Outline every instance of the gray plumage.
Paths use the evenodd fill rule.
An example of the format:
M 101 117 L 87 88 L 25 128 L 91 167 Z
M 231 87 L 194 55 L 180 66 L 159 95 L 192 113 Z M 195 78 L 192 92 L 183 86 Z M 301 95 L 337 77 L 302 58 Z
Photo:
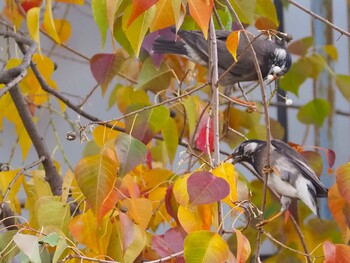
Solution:
M 200 31 L 189 31 L 179 30 L 177 33 L 179 37 L 176 41 L 168 40 L 161 37 L 157 38 L 153 46 L 153 53 L 163 53 L 177 54 L 186 57 L 194 62 L 202 65 L 208 67 L 208 43 L 205 39 Z M 266 38 L 266 36 L 259 36 L 253 41 L 252 46 L 254 47 L 263 78 L 265 78 L 270 74 L 280 76 L 284 75 L 289 69 L 291 65 L 291 56 L 286 48 L 283 40 L 278 43 L 271 39 Z M 238 62 L 223 79 L 220 84 L 224 86 L 232 85 L 237 82 L 258 80 L 256 72 L 252 53 L 244 36 L 241 35 L 237 51 Z M 218 66 L 220 75 L 228 69 L 234 62 L 234 58 L 229 52 L 226 47 L 226 40 L 231 31 L 216 30 L 218 57 Z M 255 38 L 253 34 L 247 32 L 251 42 Z M 276 66 L 280 68 L 281 72 L 272 72 Z
M 317 201 L 317 197 L 327 197 L 328 190 L 321 182 L 314 172 L 307 163 L 301 154 L 297 152 L 287 144 L 278 140 L 271 140 L 271 159 L 270 157 L 272 171 L 269 175 L 268 180 L 268 186 L 277 193 L 281 195 L 282 212 L 283 211 L 287 210 L 293 198 L 299 199 L 307 205 L 313 213 L 319 216 Z M 249 163 L 260 176 L 263 177 L 263 169 L 267 154 L 267 145 L 266 141 L 256 140 L 247 140 L 239 145 L 230 156 L 232 159 L 233 163 L 242 162 Z

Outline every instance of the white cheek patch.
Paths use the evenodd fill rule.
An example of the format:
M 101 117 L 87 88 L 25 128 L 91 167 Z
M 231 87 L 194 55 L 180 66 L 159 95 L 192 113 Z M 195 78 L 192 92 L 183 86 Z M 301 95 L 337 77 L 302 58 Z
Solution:
M 251 142 L 247 144 L 244 148 L 244 152 L 247 154 L 254 152 L 257 148 L 258 147 L 258 143 L 254 142 Z
M 287 54 L 286 50 L 282 48 L 276 48 L 274 52 L 274 53 L 278 60 L 284 60 L 286 58 Z

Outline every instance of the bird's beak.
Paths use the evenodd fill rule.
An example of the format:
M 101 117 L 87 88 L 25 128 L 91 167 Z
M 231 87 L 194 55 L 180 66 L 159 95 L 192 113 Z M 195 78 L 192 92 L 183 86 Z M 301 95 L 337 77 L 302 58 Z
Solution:
M 239 161 L 237 157 L 239 156 L 232 154 L 231 154 L 223 161 L 225 162 L 229 162 L 233 164 L 237 163 Z

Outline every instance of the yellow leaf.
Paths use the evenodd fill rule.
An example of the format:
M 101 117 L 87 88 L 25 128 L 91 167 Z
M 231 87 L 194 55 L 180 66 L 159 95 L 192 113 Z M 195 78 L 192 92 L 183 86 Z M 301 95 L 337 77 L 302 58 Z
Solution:
M 126 207 L 128 210 L 128 215 L 132 218 L 135 223 L 139 225 L 142 230 L 146 230 L 147 227 L 150 220 L 152 216 L 152 203 L 149 199 L 141 198 L 133 198 L 129 199 L 124 199 L 121 203 L 121 205 Z
M 178 218 L 181 224 L 181 225 L 187 233 L 190 233 L 196 231 L 205 229 L 203 227 L 204 224 L 202 219 L 202 215 L 199 210 L 197 206 L 189 207 L 185 207 L 181 205 L 180 204 L 178 211 Z
M 173 190 L 174 195 L 176 200 L 179 204 L 186 207 L 189 201 L 189 196 L 187 190 L 187 180 L 191 174 L 187 174 L 180 178 L 175 182 Z
M 22 184 L 23 180 L 23 175 L 20 175 L 15 182 L 11 187 L 7 198 L 5 201 L 8 203 L 11 208 L 15 210 L 19 213 L 21 212 L 21 207 L 17 194 Z M 11 182 L 16 176 L 19 171 L 19 169 L 15 170 L 5 171 L 0 172 L 0 187 L 2 194 L 5 194 Z M 3 201 L 1 196 L 0 200 Z
M 54 25 L 57 30 L 60 41 L 64 43 L 70 38 L 72 30 L 71 26 L 69 21 L 65 19 L 54 19 Z
M 159 1 L 156 5 L 156 13 L 151 26 L 151 28 L 150 26 L 151 32 L 168 27 L 175 24 L 175 18 L 173 8 L 173 0 L 159 0 Z
M 44 23 L 43 23 L 45 31 L 46 31 L 51 38 L 59 44 L 61 43 L 59 36 L 56 30 L 55 24 L 53 19 L 52 8 L 51 0 L 46 0 L 46 8 L 44 16 Z
M 100 147 L 104 146 L 105 144 L 109 142 L 108 147 L 112 147 L 114 150 L 114 142 L 120 132 L 117 131 L 109 128 L 105 126 L 98 126 L 94 129 L 93 133 L 93 137 L 95 141 L 96 144 Z
M 226 180 L 230 187 L 230 193 L 226 198 L 225 196 L 224 200 L 228 205 L 232 207 L 236 205 L 232 204 L 237 200 L 237 184 L 235 175 L 234 170 L 234 166 L 230 163 L 222 163 L 222 164 L 215 168 L 212 172 L 215 176 L 222 178 Z
M 38 49 L 41 54 L 40 45 L 39 24 L 40 14 L 40 8 L 38 7 L 34 7 L 29 10 L 27 14 L 27 25 L 29 33 L 31 37 L 34 41 L 38 43 Z
M 229 51 L 233 57 L 236 62 L 237 60 L 237 51 L 240 39 L 240 36 L 241 30 L 237 30 L 239 31 L 234 31 L 228 35 L 226 42 L 226 46 Z
M 115 18 L 115 14 L 117 10 L 118 2 L 119 0 L 106 0 L 106 13 L 108 25 L 112 35 L 113 35 L 114 26 Z

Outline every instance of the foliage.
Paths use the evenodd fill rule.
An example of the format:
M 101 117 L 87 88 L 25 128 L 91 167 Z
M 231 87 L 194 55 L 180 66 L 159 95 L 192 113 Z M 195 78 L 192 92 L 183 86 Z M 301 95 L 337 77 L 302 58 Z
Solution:
M 91 0 L 91 16 L 99 29 L 102 48 L 111 37 L 113 50 L 106 53 L 98 52 L 88 60 L 92 74 L 100 88 L 102 96 L 109 96 L 109 108 L 116 106 L 120 114 L 116 119 L 103 121 L 83 111 L 82 105 L 75 105 L 59 93 L 54 75 L 55 65 L 48 53 L 42 47 L 43 35 L 47 35 L 52 42 L 67 48 L 72 34 L 71 20 L 56 17 L 55 8 L 86 4 L 83 0 L 21 0 L 7 0 L 3 12 L 2 21 L 19 33 L 25 26 L 30 38 L 38 44 L 38 52 L 31 57 L 32 65 L 18 76 L 18 88 L 27 103 L 33 122 L 41 118 L 39 109 L 44 108 L 64 115 L 69 107 L 85 118 L 82 124 L 66 119 L 75 128 L 66 135 L 68 140 L 78 139 L 83 143 L 89 138 L 84 154 L 74 166 L 60 172 L 60 164 L 56 163 L 60 185 L 53 185 L 45 168 L 49 155 L 33 164 L 20 168 L 2 166 L 0 171 L 1 209 L 8 207 L 16 219 L 16 225 L 9 225 L 6 216 L 2 222 L 6 226 L 0 234 L 1 259 L 9 260 L 15 257 L 32 262 L 80 262 L 84 260 L 103 262 L 173 262 L 246 262 L 255 256 L 253 252 L 263 241 L 270 239 L 286 253 L 272 254 L 266 262 L 294 261 L 306 258 L 305 253 L 317 262 L 345 262 L 350 250 L 347 245 L 350 239 L 348 224 L 350 199 L 350 162 L 339 167 L 335 171 L 336 183 L 329 190 L 328 204 L 334 219 L 320 222 L 310 216 L 311 212 L 300 202 L 299 225 L 294 223 L 289 214 L 272 222 L 264 228 L 264 234 L 257 243 L 259 212 L 257 206 L 261 203 L 263 186 L 258 180 L 248 181 L 229 163 L 218 163 L 211 153 L 226 144 L 233 147 L 246 138 L 266 139 L 267 127 L 275 139 L 283 139 L 285 129 L 271 117 L 271 128 L 262 121 L 262 104 L 258 102 L 244 109 L 233 104 L 234 100 L 220 99 L 220 112 L 215 116 L 211 91 L 207 84 L 206 69 L 183 58 L 171 55 L 160 56 L 151 52 L 152 41 L 159 35 L 170 35 L 169 27 L 201 30 L 207 38 L 214 5 L 224 28 L 230 28 L 233 20 L 225 1 L 201 0 Z M 323 56 L 314 50 L 312 36 L 292 42 L 288 48 L 298 58 L 280 84 L 281 88 L 298 95 L 300 86 L 308 79 L 317 80 L 323 70 L 329 71 L 342 95 L 349 101 L 349 76 L 335 73 L 326 61 L 338 59 L 337 49 L 330 45 L 320 47 L 328 57 Z M 268 0 L 229 0 L 241 22 L 259 29 L 277 29 L 278 21 L 273 1 Z M 25 163 L 30 147 L 40 145 L 30 134 L 11 91 L 0 95 L 0 129 L 5 119 L 14 125 L 22 153 L 22 159 Z M 303 124 L 321 127 L 331 112 L 332 105 L 324 99 L 315 98 L 299 108 L 298 118 Z M 303 147 L 295 144 L 295 148 L 303 154 L 319 176 L 323 166 L 331 169 L 335 156 L 333 151 L 324 149 L 328 164 L 323 165 L 320 152 L 305 151 Z M 280 209 L 276 197 L 269 193 L 263 217 L 267 218 Z M 241 31 L 234 31 L 226 46 L 235 58 Z M 20 67 L 25 59 L 9 56 L 2 73 Z M 219 124 L 220 146 L 215 141 L 214 124 Z M 2 81 L 0 92 L 8 87 L 11 81 Z M 25 197 L 25 204 L 20 202 L 21 186 Z M 14 37 L 20 48 L 19 37 L 4 34 L 0 36 Z M 52 106 L 52 98 L 57 99 L 59 107 Z M 28 211 L 28 219 L 20 216 L 23 211 Z M 220 28 L 218 19 L 214 19 L 216 27 Z M 297 234 L 301 228 L 305 237 Z M 61 194 L 53 194 L 58 187 Z M 1 153 L 9 158 L 12 153 Z M 239 221 L 247 224 L 246 230 Z

